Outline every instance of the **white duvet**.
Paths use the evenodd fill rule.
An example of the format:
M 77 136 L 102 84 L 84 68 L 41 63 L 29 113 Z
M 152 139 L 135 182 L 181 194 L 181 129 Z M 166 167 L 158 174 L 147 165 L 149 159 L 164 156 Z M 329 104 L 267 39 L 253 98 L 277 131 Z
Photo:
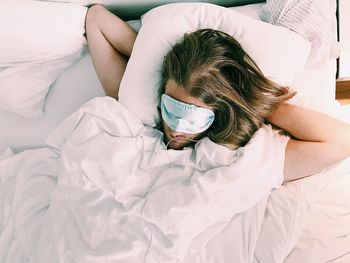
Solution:
M 301 227 L 290 228 L 290 218 L 302 218 L 310 203 L 314 202 L 319 190 L 317 183 L 305 184 L 304 191 L 300 191 L 301 183 L 296 183 L 279 189 L 270 196 L 272 190 L 280 186 L 283 179 L 283 169 L 284 151 L 288 138 L 279 134 L 268 125 L 259 130 L 245 147 L 232 151 L 215 144 L 206 138 L 197 143 L 194 149 L 188 148 L 181 151 L 167 150 L 162 140 L 162 133 L 142 125 L 141 121 L 112 98 L 105 97 L 93 99 L 64 121 L 48 138 L 49 147 L 30 150 L 14 155 L 4 151 L 0 165 L 0 263 L 29 262 L 33 263 L 108 262 L 187 262 L 245 262 L 282 262 L 291 250 L 301 233 Z M 270 201 L 287 200 L 283 205 L 293 209 L 281 214 L 281 221 L 274 224 L 278 229 L 271 233 L 271 224 L 278 218 L 267 212 L 279 212 Z M 278 231 L 283 229 L 285 243 L 277 242 L 281 236 Z M 293 195 L 293 189 L 298 189 L 298 195 Z

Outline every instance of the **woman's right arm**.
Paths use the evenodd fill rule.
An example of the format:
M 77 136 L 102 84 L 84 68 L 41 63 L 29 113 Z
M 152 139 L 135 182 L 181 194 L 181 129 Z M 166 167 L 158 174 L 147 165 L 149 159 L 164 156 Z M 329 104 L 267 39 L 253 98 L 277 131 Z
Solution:
M 289 133 L 293 137 L 288 143 L 286 148 L 285 165 L 284 167 L 285 181 L 290 181 L 309 176 L 319 172 L 326 167 L 350 156 L 350 125 L 324 114 L 301 107 L 285 103 L 282 105 L 267 118 L 268 121 Z
M 101 5 L 93 5 L 88 10 L 86 17 L 86 33 L 91 56 L 97 75 L 106 94 L 107 95 L 118 99 L 119 86 L 126 67 L 127 61 L 130 56 L 137 34 L 128 24 L 110 12 Z

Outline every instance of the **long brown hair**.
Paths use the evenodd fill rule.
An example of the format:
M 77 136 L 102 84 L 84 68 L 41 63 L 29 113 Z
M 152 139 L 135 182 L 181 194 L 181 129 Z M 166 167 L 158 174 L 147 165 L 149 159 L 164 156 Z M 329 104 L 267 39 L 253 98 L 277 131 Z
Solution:
M 266 117 L 281 104 L 296 94 L 288 88 L 281 86 L 266 78 L 256 64 L 233 37 L 221 31 L 210 29 L 202 29 L 191 33 L 185 34 L 182 40 L 174 45 L 171 51 L 166 55 L 163 63 L 162 80 L 163 93 L 167 80 L 172 79 L 180 86 L 187 90 L 190 95 L 198 98 L 204 103 L 214 108 L 215 115 L 214 122 L 207 132 L 207 136 L 214 142 L 231 146 L 244 146 L 252 136 L 263 124 Z

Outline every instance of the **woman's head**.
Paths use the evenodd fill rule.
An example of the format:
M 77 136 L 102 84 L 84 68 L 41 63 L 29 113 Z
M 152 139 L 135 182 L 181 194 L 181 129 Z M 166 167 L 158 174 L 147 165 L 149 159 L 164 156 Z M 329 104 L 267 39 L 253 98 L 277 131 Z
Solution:
M 214 111 L 215 119 L 208 130 L 197 133 L 172 133 L 165 120 L 164 127 L 166 142 L 172 139 L 178 135 L 182 136 L 182 142 L 176 144 L 168 143 L 171 148 L 180 149 L 190 143 L 185 138 L 196 140 L 205 134 L 214 142 L 232 147 L 243 146 L 247 143 L 256 130 L 261 127 L 266 117 L 283 102 L 295 95 L 288 88 L 280 86 L 264 77 L 262 73 L 254 62 L 235 39 L 229 35 L 220 31 L 209 29 L 203 29 L 185 35 L 181 42 L 177 43 L 165 57 L 163 64 L 162 80 L 163 92 L 176 100 Z

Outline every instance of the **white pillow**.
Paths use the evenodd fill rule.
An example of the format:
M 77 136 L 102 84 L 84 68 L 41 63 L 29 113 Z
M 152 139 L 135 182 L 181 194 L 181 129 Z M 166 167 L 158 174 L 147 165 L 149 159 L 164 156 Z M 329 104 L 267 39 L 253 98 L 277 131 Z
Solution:
M 238 40 L 247 53 L 252 57 L 266 76 L 282 85 L 289 85 L 304 67 L 310 51 L 310 43 L 295 33 L 285 28 L 273 25 L 254 19 L 230 9 L 211 4 L 201 3 L 177 3 L 158 7 L 145 14 L 142 18 L 142 26 L 138 35 L 119 90 L 119 101 L 141 118 L 146 125 L 155 126 L 159 119 L 157 107 L 159 100 L 157 92 L 160 84 L 161 68 L 163 58 L 176 42 L 187 32 L 191 32 L 203 28 L 217 29 L 228 33 Z
M 339 55 L 339 43 L 337 39 L 336 1 L 331 0 L 327 1 L 323 0 L 305 0 L 301 1 L 297 0 L 269 0 L 262 8 L 259 15 L 262 20 L 269 23 L 286 27 L 296 32 L 311 42 L 312 49 L 307 63 L 307 67 L 312 68 L 321 68 L 325 67 L 330 59 L 336 59 Z
M 86 42 L 84 35 L 84 25 L 87 8 L 76 4 L 46 2 L 23 0 L 25 1 L 11 1 L 5 0 L 0 2 L 0 108 L 14 112 L 26 117 L 34 118 L 43 116 L 43 109 L 46 95 L 50 86 L 64 70 L 80 57 Z

